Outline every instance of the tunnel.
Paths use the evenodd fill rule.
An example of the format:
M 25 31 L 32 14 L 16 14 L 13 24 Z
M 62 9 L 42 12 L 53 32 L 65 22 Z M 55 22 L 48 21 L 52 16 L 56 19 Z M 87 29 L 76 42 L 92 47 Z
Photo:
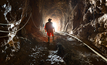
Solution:
M 100 64 L 106 65 L 107 63 L 107 0 L 2 0 L 0 3 L 0 64 L 3 65 L 53 65 L 102 65 Z M 52 35 L 50 38 L 50 43 L 48 43 L 48 37 L 47 33 L 45 29 L 45 26 L 48 21 L 48 19 L 52 19 L 53 26 L 55 30 L 54 33 L 54 43 L 52 40 Z

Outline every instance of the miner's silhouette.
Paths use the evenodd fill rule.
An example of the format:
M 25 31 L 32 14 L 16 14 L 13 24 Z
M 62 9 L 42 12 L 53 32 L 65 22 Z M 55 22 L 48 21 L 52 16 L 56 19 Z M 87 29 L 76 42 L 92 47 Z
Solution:
M 54 30 L 53 23 L 50 21 L 53 20 L 49 18 L 47 23 L 45 24 L 45 28 L 44 26 L 46 33 L 47 31 L 48 39 L 49 44 L 50 42 L 50 37 L 52 34 L 53 42 L 54 40 L 54 34 L 55 28 Z

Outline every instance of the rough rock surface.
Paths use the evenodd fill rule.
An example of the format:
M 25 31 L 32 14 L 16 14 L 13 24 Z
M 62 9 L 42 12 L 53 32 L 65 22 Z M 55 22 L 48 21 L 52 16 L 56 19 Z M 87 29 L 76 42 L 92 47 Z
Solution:
M 2 0 L 0 3 L 0 46 L 9 45 L 8 47 L 11 46 L 17 51 L 20 49 L 20 43 L 21 45 L 20 37 L 25 37 L 23 38 L 28 39 L 31 37 L 27 36 L 29 35 L 33 36 L 31 38 L 35 38 L 36 41 L 41 42 L 46 42 L 46 36 L 43 34 L 46 34 L 43 27 L 49 17 L 54 19 L 54 21 L 56 21 L 58 28 L 57 30 L 60 31 L 68 32 L 69 33 L 73 32 L 74 33 L 72 34 L 83 40 L 91 41 L 93 45 L 94 45 L 101 50 L 104 54 L 106 57 L 107 51 L 107 14 L 107 1 L 105 0 Z

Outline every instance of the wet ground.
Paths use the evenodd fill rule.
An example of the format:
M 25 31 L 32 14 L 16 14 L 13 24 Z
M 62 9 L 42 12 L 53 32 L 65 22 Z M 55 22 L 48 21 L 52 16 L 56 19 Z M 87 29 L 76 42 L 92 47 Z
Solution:
M 0 50 L 0 65 L 107 65 L 107 61 L 106 63 L 104 60 L 94 53 L 83 44 L 84 43 L 79 42 L 71 37 L 66 35 L 64 35 L 56 34 L 55 37 L 55 41 L 50 43 L 44 42 L 38 42 L 34 39 L 33 38 L 30 40 L 27 39 L 22 37 L 19 38 L 21 42 L 21 43 L 18 42 L 16 46 L 17 46 L 16 48 L 12 47 L 11 48 L 8 44 L 4 45 L 1 45 Z

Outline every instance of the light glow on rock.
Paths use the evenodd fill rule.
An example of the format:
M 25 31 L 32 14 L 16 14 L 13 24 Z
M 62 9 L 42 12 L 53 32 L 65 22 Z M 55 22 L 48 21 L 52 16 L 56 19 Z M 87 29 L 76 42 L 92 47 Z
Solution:
M 73 34 L 73 31 L 71 31 L 70 34 Z
M 106 21 L 107 19 L 107 14 L 105 14 L 99 18 L 98 19 L 100 22 L 101 20 Z
M 55 22 L 53 22 L 53 26 L 56 32 L 57 29 L 57 26 Z

